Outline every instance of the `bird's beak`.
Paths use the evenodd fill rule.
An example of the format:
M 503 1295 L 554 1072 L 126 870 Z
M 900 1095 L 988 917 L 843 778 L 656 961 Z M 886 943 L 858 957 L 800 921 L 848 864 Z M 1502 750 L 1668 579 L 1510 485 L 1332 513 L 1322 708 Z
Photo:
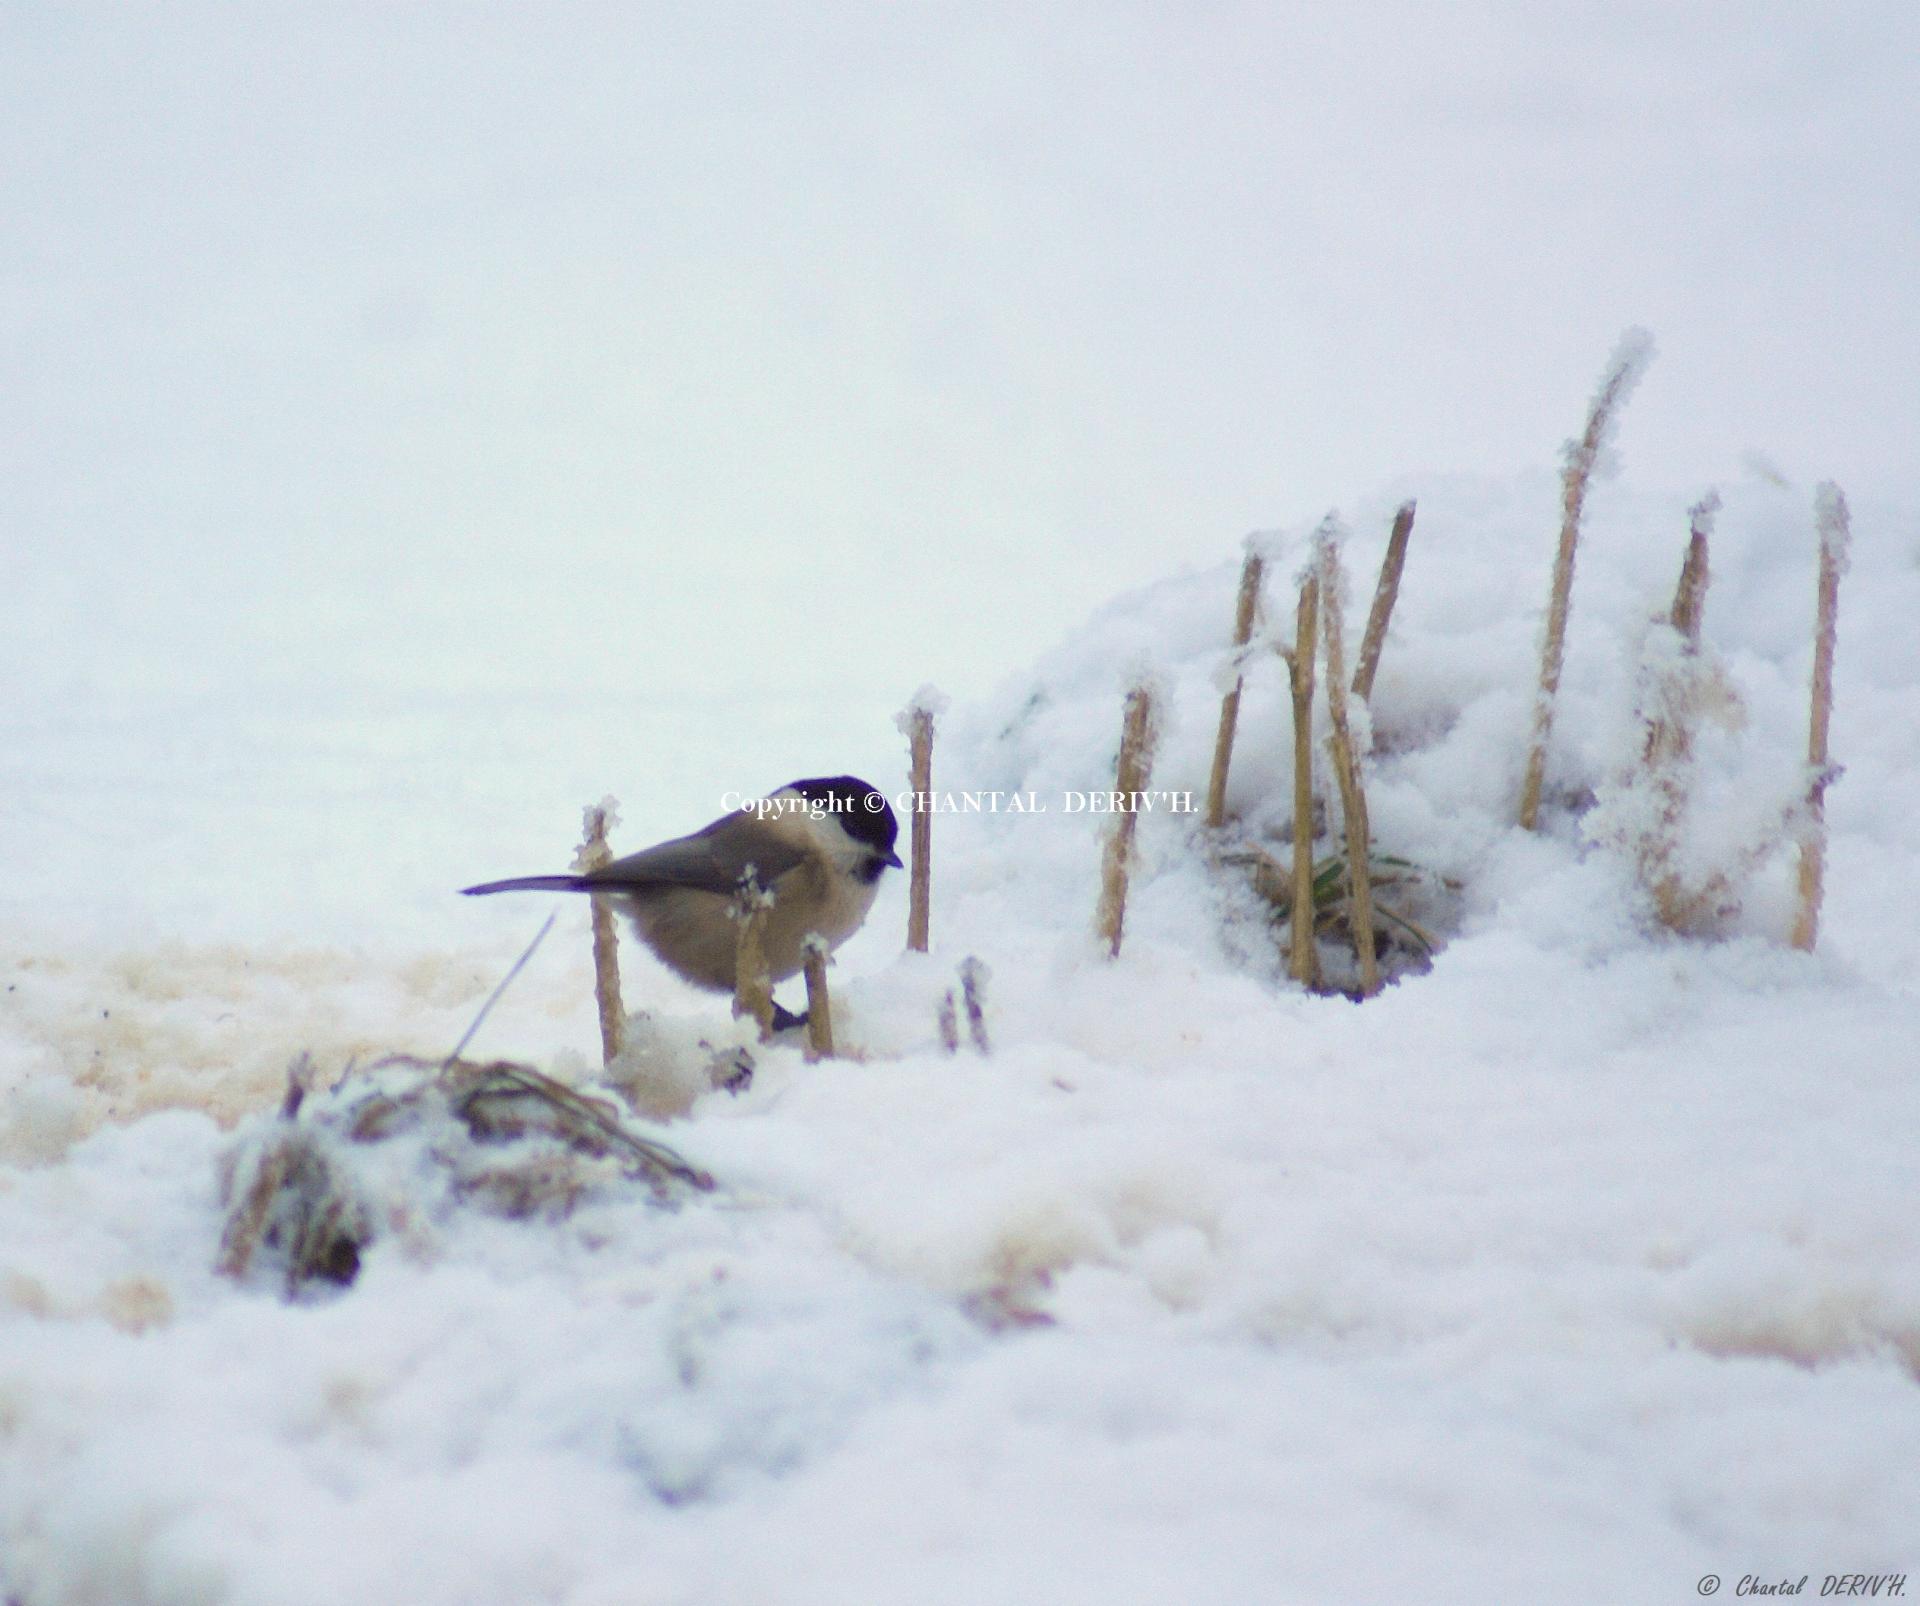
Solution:
M 903 862 L 895 851 L 890 850 L 880 859 L 882 864 L 895 868 L 904 868 Z

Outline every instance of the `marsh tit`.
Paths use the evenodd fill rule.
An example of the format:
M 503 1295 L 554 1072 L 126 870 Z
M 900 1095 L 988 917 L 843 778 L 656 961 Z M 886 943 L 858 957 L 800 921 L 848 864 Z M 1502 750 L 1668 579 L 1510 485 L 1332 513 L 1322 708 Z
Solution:
M 770 978 L 776 983 L 802 970 L 804 939 L 815 933 L 835 949 L 859 928 L 870 910 L 885 870 L 903 865 L 895 849 L 899 822 L 883 794 L 863 780 L 844 776 L 799 780 L 722 816 L 695 833 L 658 844 L 586 873 L 515 878 L 464 888 L 467 896 L 525 890 L 604 893 L 627 916 L 640 939 L 672 970 L 695 986 L 732 993 L 736 980 L 735 897 L 749 876 L 772 897 L 763 939 Z M 776 1007 L 776 1026 L 792 1025 L 803 1019 Z

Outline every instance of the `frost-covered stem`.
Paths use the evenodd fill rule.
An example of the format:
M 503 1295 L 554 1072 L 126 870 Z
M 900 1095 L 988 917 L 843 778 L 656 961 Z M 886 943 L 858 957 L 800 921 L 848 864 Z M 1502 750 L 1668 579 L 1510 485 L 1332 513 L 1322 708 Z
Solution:
M 1352 684 L 1353 694 L 1364 701 L 1369 701 L 1393 608 L 1396 600 L 1417 505 L 1411 498 L 1397 510 L 1380 572 L 1368 621 L 1363 636 Z
M 1244 678 L 1236 674 L 1232 687 L 1223 697 L 1209 784 L 1206 825 L 1217 830 L 1224 822 L 1226 788 Z M 1245 648 L 1252 637 L 1265 561 L 1250 543 L 1240 579 L 1233 635 L 1233 646 L 1237 652 Z
M 1642 714 L 1646 727 L 1641 766 L 1658 811 L 1656 827 L 1642 838 L 1639 854 L 1642 877 L 1650 889 L 1658 918 L 1669 928 L 1680 932 L 1696 921 L 1697 898 L 1690 897 L 1682 879 L 1671 870 L 1680 823 L 1687 811 L 1694 722 L 1700 712 L 1698 682 L 1668 674 L 1645 681 Z M 1681 641 L 1684 658 L 1693 661 L 1699 654 L 1704 603 L 1710 575 L 1709 540 L 1721 499 L 1712 491 L 1691 509 L 1689 540 L 1668 622 Z
M 985 984 L 991 973 L 986 964 L 974 956 L 968 956 L 959 967 L 965 1013 L 967 1018 L 970 1037 L 976 1050 L 984 1056 L 992 1052 L 986 1028 L 984 1000 Z
M 622 1002 L 616 928 L 610 900 L 597 895 L 590 898 L 596 1000 L 603 1047 L 603 1064 L 611 1064 L 623 1050 L 625 1013 Z M 609 816 L 617 806 L 611 797 L 584 809 L 583 842 L 574 859 L 574 869 L 584 874 L 600 868 L 613 859 L 608 839 Z
M 1651 338 L 1641 329 L 1628 330 L 1615 351 L 1591 406 L 1582 438 L 1569 446 L 1563 471 L 1562 520 L 1541 657 L 1541 674 L 1533 711 L 1531 742 L 1519 811 L 1519 824 L 1528 831 L 1536 828 L 1557 692 L 1564 661 L 1565 638 L 1580 521 L 1590 478 L 1605 446 L 1615 412 L 1631 392 L 1652 354 Z
M 803 945 L 803 964 L 808 1010 L 806 1059 L 815 1062 L 835 1055 L 830 999 L 825 972 L 829 957 L 828 945 L 818 935 L 809 935 Z
M 1289 974 L 1307 988 L 1319 985 L 1318 955 L 1314 940 L 1313 854 L 1312 709 L 1319 601 L 1319 582 L 1310 572 L 1302 581 L 1297 608 L 1295 645 L 1289 658 L 1294 740 L 1293 846 Z
M 930 932 L 931 792 L 931 759 L 935 716 L 929 707 L 913 707 L 907 716 L 910 751 L 910 785 L 916 797 L 911 822 L 910 869 L 910 894 L 907 949 L 919 952 L 928 952 Z
M 1794 947 L 1811 952 L 1815 945 L 1823 893 L 1826 838 L 1823 797 L 1832 777 L 1828 741 L 1832 707 L 1833 668 L 1837 636 L 1837 599 L 1840 578 L 1847 565 L 1851 518 L 1843 492 L 1832 482 L 1824 482 L 1816 491 L 1816 513 L 1819 536 L 1819 570 L 1815 654 L 1812 678 L 1808 760 L 1810 778 L 1806 826 L 1801 839 L 1797 881 L 1798 903 L 1792 938 Z
M 957 1006 L 954 989 L 948 988 L 937 1010 L 937 1022 L 944 1050 L 949 1054 L 957 1054 L 959 1043 Z
M 1117 957 L 1122 945 L 1129 876 L 1139 796 L 1147 787 L 1153 765 L 1154 729 L 1152 692 L 1145 684 L 1139 684 L 1127 695 L 1116 775 L 1117 809 L 1104 848 L 1101 890 L 1095 926 L 1111 957 Z
M 1362 997 L 1370 997 L 1379 990 L 1369 864 L 1369 833 L 1365 802 L 1349 728 L 1345 672 L 1340 559 L 1335 530 L 1330 521 L 1317 536 L 1317 557 L 1330 721 L 1329 750 L 1342 803 L 1348 869 L 1349 924 L 1360 968 Z
M 1719 492 L 1711 491 L 1690 509 L 1690 536 L 1669 619 L 1672 628 L 1680 634 L 1689 651 L 1697 651 L 1700 645 L 1704 602 L 1709 579 L 1709 539 L 1720 504 Z
M 750 1016 L 757 1022 L 761 1042 L 769 1041 L 773 1034 L 773 991 L 765 949 L 765 929 L 772 898 L 751 875 L 744 878 L 734 901 L 733 915 L 737 924 L 734 1017 Z

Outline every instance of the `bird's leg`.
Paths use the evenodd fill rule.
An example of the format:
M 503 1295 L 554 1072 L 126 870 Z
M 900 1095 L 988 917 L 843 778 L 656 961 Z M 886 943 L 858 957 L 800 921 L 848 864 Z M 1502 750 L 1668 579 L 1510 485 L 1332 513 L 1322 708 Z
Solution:
M 808 1019 L 808 1012 L 792 1013 L 775 1001 L 772 1006 L 772 1028 L 776 1033 L 804 1026 Z

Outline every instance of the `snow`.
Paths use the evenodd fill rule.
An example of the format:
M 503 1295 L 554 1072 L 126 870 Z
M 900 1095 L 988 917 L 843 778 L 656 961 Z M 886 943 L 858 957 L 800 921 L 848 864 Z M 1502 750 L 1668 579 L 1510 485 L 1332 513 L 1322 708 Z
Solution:
M 1309 17 L 1258 5 L 485 9 L 427 0 L 341 12 L 15 7 L 0 22 L 0 528 L 0 1599 L 23 1606 L 565 1603 L 1669 1601 L 1721 1579 L 1920 1570 L 1920 1218 L 1914 1211 L 1920 979 L 1920 477 L 1920 214 L 1916 7 L 1536 4 L 1455 10 L 1371 0 Z M 271 1258 L 222 1276 L 223 1184 L 280 1137 L 289 1063 L 311 1055 L 306 1132 L 399 1052 L 439 1065 L 547 913 L 455 888 L 568 861 L 586 799 L 619 797 L 615 853 L 698 828 L 736 794 L 844 772 L 905 792 L 908 708 L 937 716 L 931 952 L 903 953 L 904 875 L 829 970 L 840 1060 L 751 1045 L 751 1082 L 716 1090 L 752 1034 L 627 942 L 630 1053 L 602 1089 L 585 900 L 572 900 L 471 1046 L 633 1104 L 629 1123 L 718 1179 L 675 1207 L 589 1163 L 574 1208 L 512 1218 L 463 1190 L 429 1136 L 319 1143 L 370 1233 L 352 1286 L 287 1292 Z M 1419 869 L 1378 894 L 1433 929 L 1440 951 L 1360 1006 L 1290 984 L 1271 907 L 1186 812 L 1141 813 L 1122 953 L 1109 961 L 1092 924 L 1126 691 L 1155 686 L 1154 793 L 1204 799 L 1223 691 L 1241 682 L 1227 848 L 1285 853 L 1293 751 L 1284 646 L 1315 530 L 1336 506 L 1354 644 L 1395 509 L 1419 509 L 1373 699 L 1352 706 L 1376 848 Z M 1644 321 L 1660 340 L 1590 487 L 1538 835 L 1515 823 L 1562 490 L 1557 459 L 1611 338 Z M 1790 949 L 1822 550 L 1840 588 L 1824 904 L 1814 953 Z M 1719 492 L 1699 655 L 1665 626 L 1693 507 Z M 1660 928 L 1645 865 L 1728 882 L 1700 937 Z M 1685 763 L 1648 786 L 1647 716 L 1704 704 Z M 1246 552 L 1267 577 L 1253 640 L 1230 647 Z
M 1682 1595 L 1698 1577 L 1906 1566 L 1920 1487 L 1920 1222 L 1913 1216 L 1916 829 L 1907 808 L 1920 682 L 1903 633 L 1920 594 L 1920 524 L 1884 509 L 1862 517 L 1841 601 L 1829 901 L 1816 955 L 1786 948 L 1788 857 L 1776 855 L 1723 942 L 1679 941 L 1652 926 L 1628 856 L 1582 834 L 1577 814 L 1634 751 L 1640 647 L 1685 545 L 1686 512 L 1610 482 L 1592 497 L 1543 834 L 1511 825 L 1556 486 L 1547 476 L 1427 485 L 1374 700 L 1370 790 L 1379 845 L 1462 883 L 1454 923 L 1433 967 L 1360 1006 L 1286 984 L 1275 937 L 1243 886 L 1207 867 L 1193 816 L 1143 814 L 1125 951 L 1109 964 L 1090 939 L 1102 819 L 1083 813 L 956 813 L 940 823 L 931 955 L 901 954 L 898 883 L 834 967 L 836 1031 L 860 1056 L 807 1066 L 796 1048 L 765 1050 L 744 1093 L 709 1092 L 658 1132 L 722 1185 L 673 1211 L 605 1186 L 558 1222 L 455 1209 L 402 1166 L 362 1178 L 392 1220 L 351 1289 L 285 1303 L 270 1280 L 219 1278 L 221 1156 L 272 1120 L 286 1060 L 305 1047 L 335 1079 L 352 1053 L 450 1044 L 524 933 L 447 899 L 437 950 L 196 943 L 98 942 L 15 936 L 3 1037 L 9 1166 L 0 1179 L 0 1577 L 24 1601 L 1028 1600 L 1534 1598 L 1595 1588 L 1615 1599 Z M 946 713 L 935 757 L 944 786 L 1060 794 L 1108 785 L 1126 673 L 1151 658 L 1167 715 L 1154 785 L 1203 792 L 1239 563 L 1221 563 L 1114 600 L 1022 677 Z M 1817 551 L 1812 495 L 1760 481 L 1725 489 L 1704 632 L 1748 708 L 1746 784 L 1785 799 L 1799 783 Z M 595 1037 L 582 912 L 572 911 L 476 1045 L 585 1078 Z M 1290 796 L 1284 665 L 1250 659 L 1230 799 L 1249 831 L 1270 826 Z M 716 1006 L 629 951 L 628 986 L 668 1045 L 732 1030 Z M 992 1052 L 941 1047 L 939 999 L 980 958 Z M 1346 560 L 1367 575 L 1403 486 L 1353 510 Z M 411 761 L 372 738 L 354 760 L 374 799 Z M 83 769 L 85 745 L 50 733 L 33 761 Z M 290 795 L 333 760 L 319 750 L 275 779 Z M 1307 525 L 1279 544 L 1289 574 L 1310 551 Z M 1286 582 L 1269 579 L 1268 616 L 1287 618 Z

